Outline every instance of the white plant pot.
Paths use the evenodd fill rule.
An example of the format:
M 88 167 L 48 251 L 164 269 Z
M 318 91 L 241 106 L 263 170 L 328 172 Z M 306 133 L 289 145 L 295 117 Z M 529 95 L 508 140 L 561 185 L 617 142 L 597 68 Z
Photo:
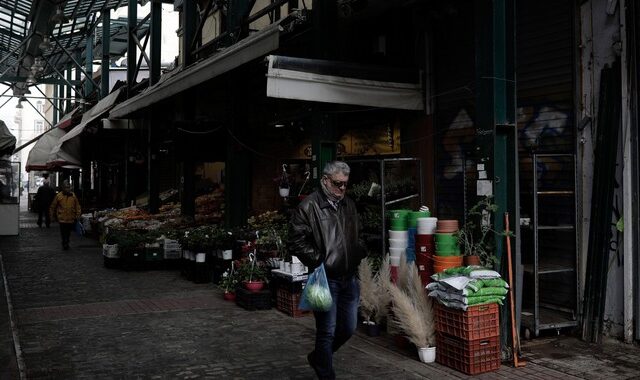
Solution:
M 289 195 L 290 189 L 288 188 L 284 188 L 280 187 L 279 190 L 279 195 L 282 197 L 288 197 Z
M 225 260 L 231 260 L 232 258 L 233 253 L 232 250 L 223 250 L 222 253 L 222 259 Z
M 432 363 L 435 361 L 436 355 L 436 347 L 428 347 L 424 348 L 418 348 L 418 352 L 419 356 L 421 362 L 426 363 Z

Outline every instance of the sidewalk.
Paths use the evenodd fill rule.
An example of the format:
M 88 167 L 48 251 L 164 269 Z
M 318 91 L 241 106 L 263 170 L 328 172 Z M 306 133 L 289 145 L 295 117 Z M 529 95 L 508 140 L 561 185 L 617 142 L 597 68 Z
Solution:
M 314 333 L 312 316 L 294 319 L 274 309 L 250 312 L 222 299 L 222 292 L 212 284 L 197 285 L 182 278 L 178 271 L 159 270 L 132 272 L 103 268 L 100 250 L 94 240 L 72 236 L 70 251 L 61 251 L 58 227 L 38 229 L 33 214 L 23 213 L 21 235 L 17 237 L 0 237 L 0 248 L 11 297 L 25 373 L 28 379 L 117 378 L 181 379 L 199 378 L 222 379 L 312 379 L 315 375 L 306 362 L 306 354 L 311 350 Z M 561 337 L 522 342 L 528 365 L 518 369 L 503 365 L 499 371 L 473 377 L 481 379 L 568 379 L 587 378 L 628 379 L 640 377 L 640 351 L 637 347 L 620 344 L 590 346 L 574 339 Z M 386 335 L 372 339 L 359 332 L 335 357 L 335 367 L 339 379 L 397 378 L 402 379 L 465 379 L 470 377 L 437 364 L 427 365 L 418 362 L 416 353 L 397 349 Z M 0 377 L 16 379 L 15 359 L 11 354 L 13 341 L 7 320 L 6 305 L 0 305 Z

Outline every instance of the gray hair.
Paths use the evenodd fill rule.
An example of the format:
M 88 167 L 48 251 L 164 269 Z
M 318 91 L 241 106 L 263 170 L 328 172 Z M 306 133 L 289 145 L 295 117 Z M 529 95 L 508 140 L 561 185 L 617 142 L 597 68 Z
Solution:
M 323 175 L 330 176 L 336 174 L 340 172 L 346 176 L 349 176 L 350 172 L 350 168 L 348 164 L 342 161 L 331 161 L 327 162 L 323 170 Z

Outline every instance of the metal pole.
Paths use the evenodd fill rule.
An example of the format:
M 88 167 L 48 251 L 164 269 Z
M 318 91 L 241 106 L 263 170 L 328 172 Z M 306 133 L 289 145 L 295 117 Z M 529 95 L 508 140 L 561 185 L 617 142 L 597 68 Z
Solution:
M 101 73 L 101 98 L 105 97 L 109 94 L 110 84 L 110 41 L 111 37 L 110 32 L 110 10 L 105 10 L 102 15 L 103 22 L 102 37 L 102 50 Z
M 38 114 L 39 115 L 48 123 L 51 128 L 53 128 L 53 126 L 45 116 L 40 113 L 36 107 L 27 99 L 26 100 L 26 101 Z
M 161 28 L 162 22 L 162 3 L 154 1 L 151 4 L 151 19 L 150 23 L 151 43 L 150 49 L 151 61 L 149 69 L 150 70 L 149 77 L 149 83 L 151 86 L 158 82 L 160 75 L 161 53 L 161 42 L 162 32 Z
M 127 63 L 127 79 L 128 97 L 131 97 L 131 92 L 136 80 L 136 74 L 137 48 L 133 36 L 136 31 L 137 25 L 137 0 L 128 0 L 128 30 L 127 28 L 128 36 Z
M 50 100 L 53 99 L 58 99 L 57 94 L 55 94 L 57 86 L 54 86 L 54 97 L 52 98 L 48 97 L 40 90 L 38 86 L 32 86 L 30 87 L 34 88 L 44 96 L 42 98 L 36 97 L 30 97 L 28 98 L 45 99 L 51 103 L 53 107 L 57 110 L 59 110 L 55 104 L 55 103 Z M 55 111 L 54 113 L 54 124 L 55 122 Z
M 87 97 L 93 92 L 94 88 L 99 88 L 99 86 L 94 82 L 93 77 L 93 45 L 94 41 L 93 34 L 89 34 L 86 36 L 85 59 L 85 69 L 84 71 L 87 79 L 85 81 L 84 85 L 84 89 L 85 97 Z

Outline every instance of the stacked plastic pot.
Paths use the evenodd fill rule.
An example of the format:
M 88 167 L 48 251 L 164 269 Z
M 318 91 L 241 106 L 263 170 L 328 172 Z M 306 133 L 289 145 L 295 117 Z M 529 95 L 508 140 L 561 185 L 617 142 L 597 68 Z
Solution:
M 410 210 L 399 209 L 401 210 L 389 210 L 389 224 L 390 228 L 388 232 L 389 236 L 388 244 L 389 248 L 391 276 L 393 281 L 397 280 L 397 270 L 402 254 L 406 254 L 407 249 L 409 242 L 408 220 L 407 216 L 410 212 Z
M 435 242 L 434 238 L 437 228 L 437 217 L 417 217 L 417 228 L 415 238 L 415 243 L 416 251 L 415 255 L 416 259 L 416 264 L 418 268 L 418 272 L 424 286 L 430 282 L 430 277 L 433 273 L 433 257 L 435 250 Z
M 438 220 L 437 224 L 437 228 L 435 236 L 435 255 L 433 258 L 433 266 L 434 272 L 441 272 L 446 269 L 460 266 L 463 264 L 463 260 L 455 233 L 458 231 L 458 220 Z

